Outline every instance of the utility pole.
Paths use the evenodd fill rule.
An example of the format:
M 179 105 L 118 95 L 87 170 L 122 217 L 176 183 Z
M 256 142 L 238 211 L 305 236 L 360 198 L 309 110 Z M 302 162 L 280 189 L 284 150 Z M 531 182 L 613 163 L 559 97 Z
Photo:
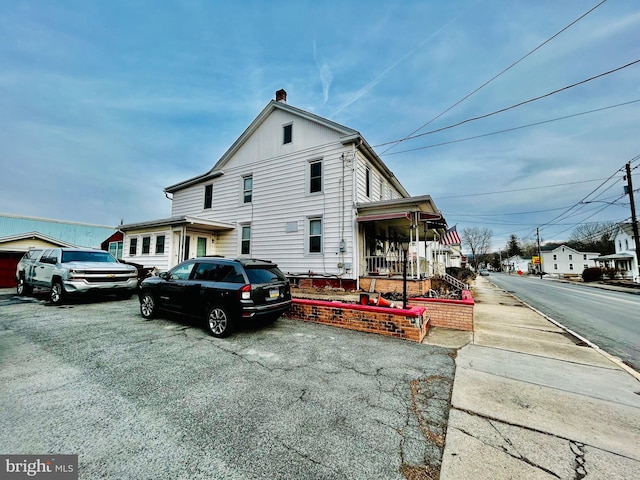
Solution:
M 538 267 L 538 271 L 540 275 L 540 279 L 542 279 L 543 275 L 542 268 L 542 260 L 540 242 L 539 229 L 537 226 L 536 231 L 537 237 L 538 257 L 538 262 L 539 260 Z
M 633 234 L 635 242 L 636 261 L 638 266 L 638 272 L 636 272 L 640 278 L 640 242 L 638 226 L 638 222 L 636 214 L 633 189 L 631 173 L 631 162 L 626 163 L 626 174 L 628 193 L 630 202 L 631 210 L 631 215 Z

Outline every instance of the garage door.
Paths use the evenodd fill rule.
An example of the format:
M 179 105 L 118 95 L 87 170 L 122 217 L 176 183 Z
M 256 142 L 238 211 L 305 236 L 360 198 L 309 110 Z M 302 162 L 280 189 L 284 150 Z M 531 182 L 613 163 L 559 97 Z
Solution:
M 15 273 L 18 262 L 24 253 L 0 253 L 0 288 L 6 288 L 15 287 L 16 284 L 15 279 Z

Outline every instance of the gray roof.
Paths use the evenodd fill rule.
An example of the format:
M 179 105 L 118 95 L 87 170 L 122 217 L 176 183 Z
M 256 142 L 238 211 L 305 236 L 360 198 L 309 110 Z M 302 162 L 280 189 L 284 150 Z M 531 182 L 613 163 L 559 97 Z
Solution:
M 4 239 L 14 237 L 18 237 L 27 234 L 41 234 L 41 236 L 60 241 L 61 244 L 96 248 L 100 248 L 101 243 L 112 235 L 117 231 L 117 227 L 87 224 L 82 223 L 40 218 L 0 214 L 0 239 Z

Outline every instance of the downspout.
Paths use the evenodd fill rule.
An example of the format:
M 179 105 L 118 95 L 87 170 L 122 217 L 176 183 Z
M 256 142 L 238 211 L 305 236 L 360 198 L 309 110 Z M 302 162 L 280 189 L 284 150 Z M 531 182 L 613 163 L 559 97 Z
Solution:
M 356 191 L 357 156 L 357 150 L 362 143 L 362 139 L 359 137 L 357 148 L 355 142 L 352 145 L 352 155 L 353 159 L 352 168 L 352 181 L 351 185 L 352 195 L 352 204 L 350 210 L 352 213 L 351 217 L 352 229 L 352 253 L 353 267 L 352 271 L 355 276 L 356 286 L 356 290 L 360 290 L 359 280 L 360 278 L 360 259 L 362 253 L 359 242 L 359 226 L 354 214 L 355 206 L 357 202 Z

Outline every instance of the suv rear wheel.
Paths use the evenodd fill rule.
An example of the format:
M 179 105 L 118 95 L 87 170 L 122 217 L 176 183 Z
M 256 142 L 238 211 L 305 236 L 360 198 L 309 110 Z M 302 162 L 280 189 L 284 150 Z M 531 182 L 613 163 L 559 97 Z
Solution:
M 150 293 L 145 293 L 140 300 L 140 307 L 141 315 L 146 319 L 150 319 L 155 316 L 157 311 L 157 307 L 155 299 Z
M 213 336 L 220 338 L 228 336 L 232 331 L 230 318 L 225 308 L 216 305 L 211 308 L 208 313 L 206 319 L 208 329 Z

